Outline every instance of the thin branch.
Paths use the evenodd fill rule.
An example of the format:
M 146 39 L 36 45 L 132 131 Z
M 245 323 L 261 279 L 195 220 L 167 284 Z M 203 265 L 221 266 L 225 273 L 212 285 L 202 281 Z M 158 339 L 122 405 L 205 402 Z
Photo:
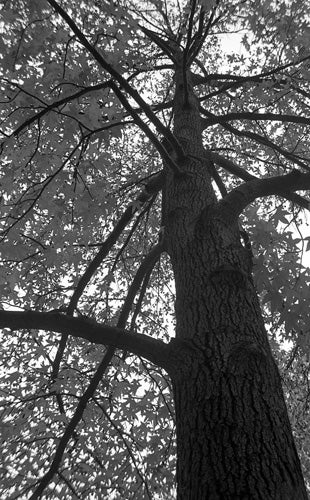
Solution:
M 207 95 L 199 98 L 203 101 L 220 94 L 224 92 L 233 88 L 237 88 L 248 82 L 258 83 L 271 80 L 267 77 L 271 77 L 284 70 L 290 67 L 298 65 L 310 59 L 310 55 L 304 57 L 297 61 L 292 61 L 290 62 L 259 74 L 246 76 L 232 75 L 211 74 L 204 77 L 197 75 L 198 76 L 196 85 L 201 84 L 207 83 L 212 80 L 229 79 L 237 80 L 229 84 L 225 85 L 220 89 Z
M 129 232 L 123 244 L 116 254 L 111 271 L 112 272 L 114 271 L 119 260 L 121 256 L 124 252 L 130 241 L 137 228 L 140 224 L 143 219 L 145 214 L 147 214 L 150 210 L 156 198 L 155 194 L 152 199 L 149 202 L 138 215 Z
M 143 280 L 140 292 L 137 303 L 135 307 L 133 315 L 131 320 L 130 329 L 132 330 L 134 329 L 136 325 L 136 321 L 137 317 L 140 312 L 145 294 L 148 286 L 149 282 L 153 269 L 153 268 L 157 261 L 154 261 L 154 265 L 147 271 L 143 279 Z
M 253 120 L 257 121 L 261 120 L 266 121 L 273 121 L 297 123 L 301 124 L 310 125 L 310 117 L 297 116 L 286 114 L 268 113 L 240 112 L 236 112 L 232 113 L 228 113 L 220 116 L 215 116 L 203 120 L 204 127 L 208 127 L 209 125 L 213 125 L 219 123 L 223 123 L 229 121 L 238 120 Z
M 11 135 L 16 136 L 22 131 L 33 123 L 37 121 L 50 111 L 74 100 L 86 94 L 96 91 L 104 89 L 109 87 L 109 81 L 107 81 L 102 83 L 84 88 L 76 93 L 69 96 L 63 98 L 50 104 L 46 104 L 46 107 L 23 122 Z
M 133 304 L 134 299 L 143 281 L 146 274 L 151 270 L 152 270 L 159 257 L 163 250 L 163 244 L 158 244 L 152 248 L 152 249 L 147 255 L 141 264 L 135 275 L 127 294 L 126 299 L 123 306 L 119 317 L 118 324 L 120 328 L 124 328 L 125 322 L 126 322 Z
M 57 175 L 60 173 L 75 154 L 79 147 L 83 144 L 84 138 L 82 138 L 78 143 L 72 150 L 65 159 L 61 165 L 54 173 L 47 176 L 44 180 L 35 184 L 43 184 L 42 188 L 39 190 L 38 194 L 35 194 L 33 199 L 29 198 L 26 202 L 31 200 L 31 202 L 27 209 L 12 222 L 8 228 L 4 230 L 1 236 L 5 237 L 13 227 L 17 224 L 31 211 L 38 201 L 44 191 Z M 24 192 L 18 201 L 19 203 L 25 195 L 33 186 L 29 186 Z
M 205 28 L 204 33 L 202 33 L 202 29 L 200 29 L 200 36 L 197 37 L 192 46 L 190 50 L 190 61 L 192 62 L 198 55 L 208 35 L 210 29 L 213 25 L 217 23 L 221 16 L 218 16 L 214 21 L 214 16 L 217 8 L 219 4 L 219 0 L 217 0 L 215 5 L 212 9 L 212 11 Z M 204 17 L 201 23 L 200 21 L 201 26 L 204 19 Z
M 152 499 L 147 482 L 139 468 L 133 452 L 126 439 L 124 435 L 124 431 L 119 428 L 114 422 L 107 411 L 102 404 L 98 401 L 94 400 L 95 404 L 99 407 L 109 422 L 116 432 L 120 437 L 131 459 L 138 476 L 140 477 L 142 483 L 144 484 L 147 495 L 147 497 L 151 500 L 153 500 Z
M 100 249 L 94 258 L 89 264 L 79 281 L 69 303 L 67 310 L 67 315 L 73 315 L 74 311 L 83 292 L 96 271 L 108 254 L 125 228 L 129 223 L 137 210 L 137 206 L 144 204 L 149 199 L 159 190 L 163 182 L 164 177 L 162 171 L 159 174 L 151 178 L 132 204 L 130 204 L 123 214 L 106 240 L 101 245 Z M 69 334 L 64 333 L 61 338 L 54 361 L 52 372 L 52 379 L 56 378 L 58 374 L 60 365 L 68 339 Z
M 188 92 L 187 69 L 189 62 L 189 54 L 190 48 L 192 41 L 192 33 L 193 29 L 194 17 L 196 6 L 196 0 L 191 0 L 190 4 L 190 12 L 188 20 L 187 39 L 185 47 L 183 52 L 182 69 L 183 82 L 184 102 L 184 106 L 188 106 L 189 99 Z
M 114 354 L 114 347 L 109 347 L 98 368 L 92 378 L 91 381 L 83 395 L 80 399 L 72 418 L 68 424 L 64 433 L 60 440 L 50 467 L 46 474 L 43 476 L 29 500 L 36 500 L 42 497 L 41 495 L 46 487 L 50 482 L 57 471 L 60 464 L 67 445 L 82 417 L 84 411 L 90 398 L 92 397 L 100 382 Z
M 223 123 L 220 123 L 221 126 L 230 132 L 234 135 L 241 137 L 246 137 L 275 151 L 279 152 L 283 156 L 302 168 L 310 172 L 310 167 L 299 159 L 296 155 L 285 150 L 270 140 L 254 132 L 242 130 L 236 128 L 231 125 Z M 205 115 L 209 117 L 213 117 L 215 115 L 201 107 L 201 112 Z M 204 120 L 201 121 L 204 123 Z
M 154 195 L 162 186 L 164 178 L 163 173 L 160 172 L 159 174 L 151 178 L 144 188 L 137 197 L 135 201 L 129 205 L 108 237 L 102 245 L 99 251 L 95 257 L 90 263 L 80 280 L 70 301 L 67 312 L 68 314 L 72 314 L 76 307 L 79 299 L 90 280 L 121 234 L 124 229 L 128 224 L 137 210 L 137 207 L 142 205 Z

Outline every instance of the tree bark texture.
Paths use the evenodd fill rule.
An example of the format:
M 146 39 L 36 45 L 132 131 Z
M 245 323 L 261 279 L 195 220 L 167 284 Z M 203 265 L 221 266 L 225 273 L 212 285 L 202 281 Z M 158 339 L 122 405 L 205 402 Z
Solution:
M 178 500 L 239 500 L 301 500 L 307 498 L 299 460 L 295 446 L 284 400 L 279 373 L 273 359 L 252 278 L 252 258 L 249 251 L 242 245 L 237 220 L 233 220 L 217 201 L 212 187 L 209 162 L 202 144 L 198 101 L 194 95 L 188 77 L 186 83 L 181 71 L 176 70 L 176 92 L 174 104 L 174 132 L 188 158 L 180 168 L 185 174 L 177 176 L 167 168 L 163 204 L 163 220 L 166 245 L 174 271 L 176 290 L 176 335 L 171 363 L 171 374 L 174 390 L 176 412 L 178 461 L 177 468 Z

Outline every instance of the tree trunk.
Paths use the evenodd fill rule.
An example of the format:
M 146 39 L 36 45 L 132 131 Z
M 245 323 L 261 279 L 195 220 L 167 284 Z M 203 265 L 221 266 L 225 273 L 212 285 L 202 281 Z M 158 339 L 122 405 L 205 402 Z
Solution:
M 188 92 L 184 93 L 184 76 L 176 70 L 176 91 L 174 107 L 174 133 L 183 146 L 189 160 L 181 167 L 185 175 L 177 176 L 168 170 L 166 174 L 166 184 L 163 200 L 163 218 L 165 238 L 174 272 L 176 288 L 176 328 L 171 373 L 174 390 L 176 412 L 178 461 L 177 468 L 178 500 L 255 499 L 303 500 L 307 498 L 299 461 L 292 435 L 277 368 L 272 356 L 252 278 L 252 261 L 250 253 L 241 243 L 237 220 L 232 221 L 217 202 L 212 188 L 209 163 L 202 145 L 198 104 L 188 81 Z

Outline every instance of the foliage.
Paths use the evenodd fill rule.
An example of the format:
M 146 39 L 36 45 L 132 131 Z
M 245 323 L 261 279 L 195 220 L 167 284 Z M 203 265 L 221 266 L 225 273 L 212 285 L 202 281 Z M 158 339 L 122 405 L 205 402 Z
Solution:
M 310 37 L 308 3 L 301 1 L 245 1 L 110 0 L 75 1 L 2 0 L 0 31 L 1 71 L 1 252 L 0 285 L 2 310 L 60 311 L 137 332 L 168 342 L 173 335 L 173 274 L 167 257 L 163 253 L 143 275 L 137 286 L 132 285 L 144 260 L 161 238 L 161 196 L 158 188 L 145 193 L 144 186 L 157 179 L 163 156 L 160 139 L 172 129 L 173 65 L 167 48 L 172 38 L 186 50 L 196 43 L 199 49 L 192 65 L 201 112 L 205 149 L 215 154 L 216 172 L 214 183 L 219 197 L 251 176 L 260 178 L 286 174 L 294 168 L 309 173 Z M 2 330 L 1 397 L 1 494 L 7 498 L 28 498 L 48 469 L 67 432 L 68 442 L 42 498 L 173 498 L 175 458 L 174 421 L 170 382 L 163 369 L 137 356 L 117 350 L 109 367 L 72 428 L 72 420 L 92 377 L 108 348 L 73 336 L 59 345 L 60 334 L 37 329 Z M 295 198 L 276 196 L 260 198 L 247 207 L 242 216 L 242 226 L 252 243 L 255 279 L 271 341 L 282 372 L 292 422 L 307 481 L 310 486 L 309 405 L 309 271 L 306 265 L 310 239 L 306 213 L 310 203 L 301 189 Z M 81 279 L 99 252 L 101 257 L 81 289 Z M 84 42 L 68 23 L 70 19 L 84 35 Z M 75 304 L 71 299 L 77 289 L 81 292 Z M 123 309 L 130 302 L 127 317 Z

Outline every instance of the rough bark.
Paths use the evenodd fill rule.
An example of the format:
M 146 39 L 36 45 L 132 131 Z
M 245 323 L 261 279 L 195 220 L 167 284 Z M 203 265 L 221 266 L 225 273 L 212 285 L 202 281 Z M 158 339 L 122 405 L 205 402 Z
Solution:
M 188 156 L 187 162 L 180 166 L 185 175 L 177 176 L 167 168 L 163 207 L 166 245 L 174 271 L 176 290 L 176 336 L 170 373 L 173 381 L 177 427 L 178 464 L 177 468 L 178 500 L 255 499 L 301 500 L 307 498 L 299 461 L 292 434 L 282 391 L 280 377 L 271 352 L 251 274 L 252 264 L 250 253 L 241 243 L 237 219 L 232 221 L 217 202 L 212 188 L 209 165 L 202 144 L 198 104 L 191 88 L 190 81 L 184 82 L 184 74 L 176 69 L 176 94 L 174 104 L 174 132 Z M 184 84 L 189 85 L 184 93 Z

